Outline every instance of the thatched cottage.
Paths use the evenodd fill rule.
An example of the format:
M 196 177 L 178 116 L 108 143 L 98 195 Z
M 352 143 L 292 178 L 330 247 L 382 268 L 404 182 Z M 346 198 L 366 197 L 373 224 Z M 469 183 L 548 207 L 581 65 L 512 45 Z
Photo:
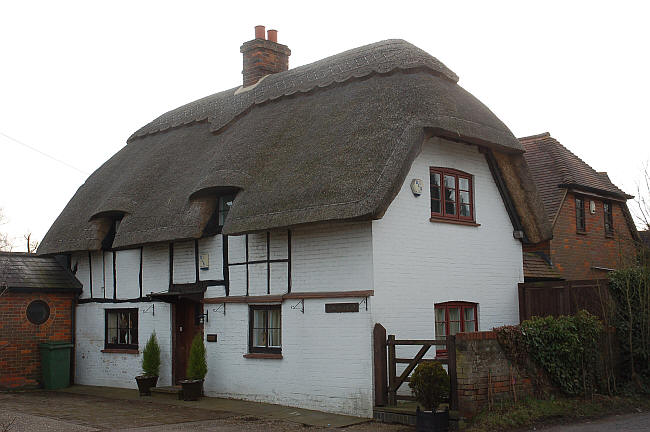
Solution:
M 209 359 L 205 393 L 366 416 L 372 416 L 372 328 L 376 322 L 402 337 L 426 338 L 514 323 L 518 320 L 517 284 L 523 281 L 522 244 L 549 239 L 549 223 L 527 169 L 521 144 L 492 112 L 458 84 L 459 77 L 436 58 L 403 40 L 388 40 L 356 48 L 301 67 L 288 69 L 289 48 L 277 42 L 277 33 L 258 26 L 255 39 L 243 44 L 243 84 L 169 111 L 134 133 L 120 150 L 86 180 L 50 229 L 37 252 L 48 255 L 68 254 L 83 289 L 76 312 L 75 380 L 81 384 L 134 387 L 142 347 L 154 329 L 164 350 L 160 385 L 171 384 L 184 377 L 188 342 L 197 331 L 204 334 Z

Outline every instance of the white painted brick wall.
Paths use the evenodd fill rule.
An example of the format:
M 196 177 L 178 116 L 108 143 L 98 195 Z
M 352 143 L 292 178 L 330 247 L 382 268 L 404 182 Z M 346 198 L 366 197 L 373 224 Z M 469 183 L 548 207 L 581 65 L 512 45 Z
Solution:
M 246 261 L 246 253 L 245 255 L 246 241 L 245 236 L 228 236 L 228 263 L 241 263 Z
M 208 254 L 209 268 L 206 270 L 201 268 L 199 275 L 200 280 L 223 280 L 223 243 L 222 234 L 205 238 L 199 240 L 199 255 L 206 253 Z
M 342 301 L 338 299 L 330 301 L 316 300 L 305 300 L 305 314 L 298 309 L 290 309 L 294 302 L 286 301 L 282 307 L 282 360 L 243 359 L 248 350 L 248 304 L 228 304 L 226 314 L 210 312 L 210 319 L 205 328 L 205 333 L 218 333 L 218 343 L 206 343 L 208 362 L 208 373 L 205 384 L 206 394 L 213 396 L 224 396 L 369 417 L 372 417 L 372 379 L 371 314 L 362 307 L 359 313 L 324 313 L 324 303 Z M 346 299 L 345 302 L 360 302 L 362 299 Z M 209 305 L 211 309 L 216 309 L 216 305 Z
M 127 354 L 103 353 L 105 333 L 105 309 L 120 308 L 139 308 L 138 321 L 138 341 L 141 352 L 151 333 L 155 330 L 161 349 L 161 368 L 158 386 L 171 385 L 171 328 L 170 321 L 171 313 L 169 304 L 155 302 L 155 316 L 151 310 L 144 312 L 153 303 L 121 303 L 117 304 L 99 303 L 89 303 L 77 305 L 76 311 L 75 383 L 85 385 L 121 387 L 126 388 L 137 388 L 135 377 L 141 373 L 141 360 L 142 354 Z
M 174 243 L 173 258 L 174 256 L 173 268 L 174 272 L 173 277 L 173 282 L 177 284 L 188 283 L 192 283 L 196 282 L 195 259 L 195 252 L 194 241 L 188 241 L 184 242 L 180 242 Z
M 159 292 L 168 291 L 169 287 L 169 244 L 156 244 L 144 246 L 143 251 L 143 286 L 142 291 L 144 296 L 152 292 Z
M 140 297 L 139 273 L 140 271 L 140 249 L 133 249 L 129 250 L 121 250 L 116 252 L 116 270 L 117 290 L 116 288 L 117 299 L 135 299 Z
M 93 281 L 92 290 L 92 298 L 105 298 L 105 285 L 103 272 L 102 253 L 101 251 L 95 251 L 91 253 L 92 277 Z
M 373 287 L 372 276 L 372 255 L 371 222 L 366 222 L 343 224 L 331 224 L 308 228 L 302 228 L 292 231 L 292 292 L 369 290 Z
M 423 339 L 434 337 L 434 303 L 457 300 L 479 302 L 479 330 L 488 330 L 499 325 L 517 323 L 518 316 L 517 283 L 523 281 L 522 251 L 520 242 L 513 238 L 513 228 L 483 155 L 479 153 L 477 147 L 434 138 L 425 143 L 421 153 L 415 160 L 400 191 L 383 218 L 372 223 L 372 237 L 375 298 L 373 319 L 399 338 Z M 430 222 L 429 166 L 455 168 L 472 174 L 474 179 L 476 221 L 482 226 L 476 227 Z M 424 179 L 424 193 L 419 197 L 414 197 L 410 189 L 410 181 L 414 178 Z

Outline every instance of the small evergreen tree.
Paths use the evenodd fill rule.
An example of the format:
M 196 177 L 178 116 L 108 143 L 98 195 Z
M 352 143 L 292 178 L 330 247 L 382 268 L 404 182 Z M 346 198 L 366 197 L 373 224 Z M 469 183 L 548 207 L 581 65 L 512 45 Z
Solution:
M 409 386 L 412 390 L 417 401 L 427 410 L 435 411 L 440 403 L 449 395 L 450 387 L 449 376 L 442 366 L 440 362 L 432 361 L 425 361 L 417 366 L 410 379 Z
M 153 332 L 148 340 L 143 352 L 142 365 L 143 375 L 148 376 L 159 376 L 160 362 L 161 364 L 160 355 L 160 347 L 157 341 L 155 332 Z
M 207 372 L 207 366 L 205 345 L 204 344 L 202 334 L 198 333 L 194 338 L 191 346 L 188 364 L 186 374 L 188 380 L 203 380 Z

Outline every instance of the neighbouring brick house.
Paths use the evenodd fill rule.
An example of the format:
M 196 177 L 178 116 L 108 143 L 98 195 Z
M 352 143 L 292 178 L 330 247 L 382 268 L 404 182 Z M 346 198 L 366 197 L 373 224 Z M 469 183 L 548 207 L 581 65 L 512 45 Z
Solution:
M 81 285 L 69 270 L 65 270 L 54 257 L 39 257 L 32 254 L 0 252 L 0 389 L 14 389 L 36 387 L 40 385 L 41 375 L 39 343 L 55 341 L 60 342 L 73 342 L 73 334 L 75 298 L 81 291 Z
M 582 279 L 598 279 L 606 277 L 607 272 L 625 265 L 634 261 L 638 235 L 626 202 L 633 197 L 627 194 L 614 185 L 604 171 L 599 173 L 547 133 L 518 139 L 526 151 L 524 155 L 543 202 L 549 220 L 553 227 L 553 239 L 539 243 L 524 245 L 524 265 L 526 281 L 557 279 L 577 280 Z

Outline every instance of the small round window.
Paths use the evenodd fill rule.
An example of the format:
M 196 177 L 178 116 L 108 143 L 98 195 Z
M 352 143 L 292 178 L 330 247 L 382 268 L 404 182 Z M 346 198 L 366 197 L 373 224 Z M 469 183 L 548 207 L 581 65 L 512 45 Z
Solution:
M 26 313 L 28 320 L 32 323 L 38 325 L 45 323 L 48 319 L 50 315 L 50 309 L 47 303 L 41 300 L 35 300 L 30 303 L 27 308 Z

